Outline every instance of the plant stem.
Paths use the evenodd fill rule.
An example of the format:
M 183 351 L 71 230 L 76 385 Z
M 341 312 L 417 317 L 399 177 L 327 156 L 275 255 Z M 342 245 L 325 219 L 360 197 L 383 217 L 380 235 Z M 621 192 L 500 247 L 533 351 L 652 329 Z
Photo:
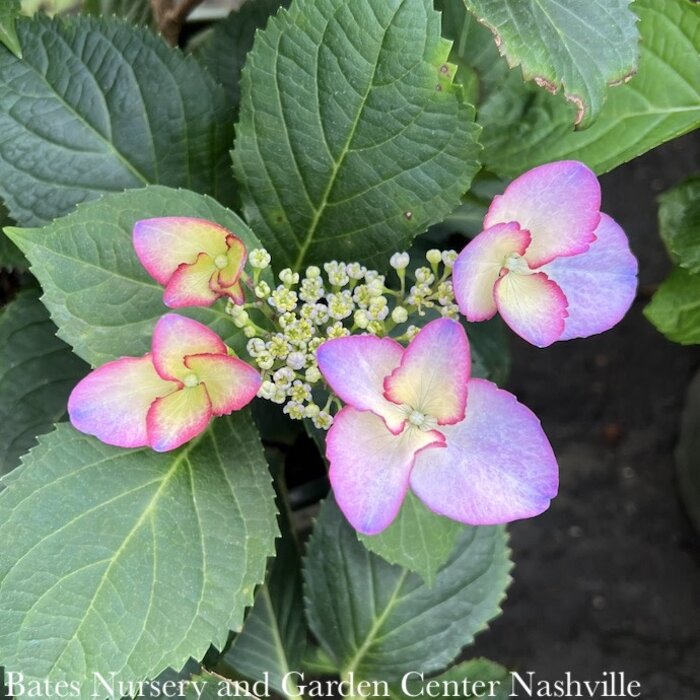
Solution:
M 177 46 L 181 30 L 184 23 L 189 15 L 204 0 L 180 0 L 179 4 L 175 5 L 173 0 L 151 0 L 155 22 L 159 31 L 165 40 L 172 46 Z

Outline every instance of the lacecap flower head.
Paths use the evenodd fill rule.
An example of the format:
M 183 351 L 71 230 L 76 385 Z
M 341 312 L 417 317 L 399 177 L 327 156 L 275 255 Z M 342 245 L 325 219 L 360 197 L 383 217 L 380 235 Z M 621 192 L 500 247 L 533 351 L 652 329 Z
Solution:
M 261 377 L 255 369 L 239 359 L 229 356 L 227 347 L 218 335 L 202 324 L 175 314 L 167 314 L 158 321 L 154 330 L 152 352 L 141 357 L 127 357 L 107 363 L 93 371 L 75 387 L 69 398 L 68 409 L 71 422 L 78 430 L 95 436 L 107 444 L 128 448 L 148 446 L 159 452 L 175 449 L 203 432 L 213 417 L 228 414 L 245 406 L 254 398 L 261 384 Z
M 458 322 L 445 318 L 429 322 L 414 338 L 406 349 L 393 339 L 364 335 L 328 340 L 317 349 L 318 367 L 332 390 L 347 404 L 337 415 L 327 437 L 327 454 L 330 464 L 330 478 L 337 503 L 355 529 L 369 535 L 381 532 L 395 519 L 409 487 L 433 512 L 473 525 L 496 524 L 533 516 L 545 511 L 558 489 L 558 469 L 553 452 L 536 416 L 509 393 L 484 380 L 471 378 L 471 357 L 466 333 Z
M 631 252 L 624 232 L 612 218 L 600 212 L 601 192 L 596 175 L 582 163 L 575 161 L 560 161 L 536 167 L 515 179 L 500 196 L 495 197 L 484 220 L 484 230 L 471 241 L 458 256 L 453 273 L 454 291 L 460 310 L 469 321 L 484 321 L 499 312 L 507 324 L 520 336 L 536 346 L 545 347 L 556 341 L 593 335 L 609 329 L 622 319 L 634 299 L 637 285 L 637 262 Z
M 133 243 L 138 258 L 148 272 L 156 281 L 165 286 L 164 303 L 171 308 L 194 306 L 209 306 L 221 297 L 228 297 L 238 304 L 243 303 L 244 297 L 240 279 L 246 260 L 246 249 L 242 241 L 228 230 L 210 221 L 186 217 L 162 217 L 138 221 L 133 228 Z

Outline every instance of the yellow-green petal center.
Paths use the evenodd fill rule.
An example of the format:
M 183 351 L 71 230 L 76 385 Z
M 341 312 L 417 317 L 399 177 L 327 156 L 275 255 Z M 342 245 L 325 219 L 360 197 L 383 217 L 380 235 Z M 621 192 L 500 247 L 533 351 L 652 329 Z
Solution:
M 228 257 L 224 254 L 220 254 L 215 257 L 214 262 L 215 266 L 219 269 L 223 269 L 227 267 L 228 263 Z
M 191 372 L 184 376 L 183 381 L 184 386 L 188 388 L 192 388 L 196 386 L 200 383 L 199 377 L 194 373 Z

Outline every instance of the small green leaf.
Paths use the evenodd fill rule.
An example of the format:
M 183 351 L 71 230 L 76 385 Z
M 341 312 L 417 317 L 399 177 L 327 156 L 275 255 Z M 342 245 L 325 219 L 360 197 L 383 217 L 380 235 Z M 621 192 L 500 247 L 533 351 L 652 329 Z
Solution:
M 210 645 L 222 649 L 231 629 L 240 629 L 245 608 L 252 603 L 254 587 L 263 580 L 267 558 L 273 553 L 276 532 L 274 495 L 259 439 L 246 411 L 217 421 L 195 441 L 172 453 L 113 448 L 62 424 L 26 456 L 18 476 L 0 494 L 0 655 L 7 670 L 24 672 L 26 678 L 50 683 L 66 679 L 82 682 L 81 698 L 91 698 L 94 672 L 124 682 L 154 678 L 168 666 L 179 670 L 190 657 L 201 660 Z
M 514 74 L 504 90 L 495 92 L 479 112 L 479 122 L 483 125 L 484 163 L 490 170 L 504 177 L 515 176 L 538 164 L 560 159 L 579 159 L 599 173 L 603 173 L 699 126 L 700 120 L 700 4 L 686 0 L 636 0 L 633 7 L 641 20 L 640 62 L 637 74 L 626 84 L 612 89 L 596 123 L 586 130 L 573 132 L 570 124 L 571 110 L 559 99 L 543 91 L 523 85 Z
M 463 322 L 469 339 L 472 359 L 472 376 L 491 380 L 495 383 L 501 385 L 507 381 L 510 370 L 511 360 L 508 334 L 505 325 L 500 318 L 495 318 L 485 322 L 473 323 Z
M 661 236 L 674 260 L 682 267 L 694 273 L 700 272 L 700 177 L 693 177 L 659 197 L 659 228 Z
M 662 333 L 670 340 L 685 345 L 700 344 L 700 274 L 694 274 L 682 268 L 678 267 L 673 270 L 667 279 L 663 282 L 655 293 L 650 303 L 644 310 L 644 314 L 656 327 Z
M 683 413 L 680 436 L 675 456 L 681 495 L 696 529 L 700 532 L 700 373 L 697 373 L 689 387 L 686 398 L 686 403 Z
M 387 561 L 419 574 L 430 588 L 434 583 L 438 570 L 447 560 L 454 549 L 458 538 L 463 528 L 461 524 L 435 514 L 424 506 L 419 499 L 409 492 L 395 521 L 383 532 L 375 536 L 358 535 L 360 540 L 367 548 Z
M 240 103 L 240 75 L 247 56 L 252 47 L 256 31 L 265 27 L 270 16 L 275 14 L 280 7 L 287 7 L 290 0 L 256 0 L 252 2 L 247 2 L 238 10 L 233 12 L 225 19 L 216 23 L 203 40 L 197 41 L 191 53 L 225 89 L 230 102 L 237 111 Z
M 105 17 L 114 16 L 122 18 L 131 23 L 137 25 L 150 25 L 152 21 L 152 6 L 150 0 L 85 0 L 82 7 L 83 13 L 95 16 L 101 16 Z
M 477 169 L 477 129 L 473 123 L 473 108 L 464 102 L 461 88 L 453 83 L 455 67 L 447 63 L 451 43 L 440 37 L 440 15 L 432 9 L 432 0 L 295 0 L 288 11 L 280 11 L 257 36 L 242 75 L 241 113 L 233 156 L 235 171 L 242 186 L 245 216 L 272 254 L 275 266 L 299 268 L 331 259 L 359 260 L 374 266 L 387 266 L 389 252 L 407 247 L 412 239 L 457 206 Z
M 324 503 L 309 545 L 304 571 L 307 615 L 310 626 L 324 650 L 343 674 L 354 670 L 359 677 L 397 680 L 406 672 L 418 669 L 428 674 L 446 667 L 488 622 L 500 613 L 500 606 L 510 581 L 507 536 L 503 527 L 464 527 L 455 550 L 438 574 L 432 587 L 428 587 L 420 577 L 373 554 L 364 547 L 333 501 L 329 499 Z
M 503 83 L 509 71 L 507 63 L 500 55 L 492 34 L 486 27 L 479 23 L 474 15 L 468 11 L 463 0 L 435 0 L 435 8 L 442 12 L 442 35 L 454 42 L 450 56 L 450 60 L 461 68 L 471 70 L 477 79 L 476 92 L 477 102 L 481 103 L 492 91 Z M 462 77 L 458 72 L 458 80 Z
M 17 467 L 21 456 L 36 442 L 36 437 L 50 430 L 54 423 L 65 417 L 67 398 L 74 385 L 87 373 L 89 367 L 71 352 L 71 348 L 56 337 L 56 327 L 51 321 L 45 307 L 39 302 L 39 291 L 31 289 L 23 292 L 0 313 L 0 446 L 0 476 Z
M 243 629 L 223 656 L 215 669 L 225 675 L 231 675 L 230 670 L 256 681 L 268 681 L 271 688 L 284 695 L 283 677 L 293 671 L 298 671 L 305 650 L 307 633 L 303 611 L 301 559 L 287 509 L 282 507 L 279 520 L 281 537 L 277 542 L 276 553 L 267 582 L 258 589 L 254 607 L 247 617 Z M 291 684 L 287 679 L 287 688 Z
M 390 688 L 391 697 L 395 700 L 406 700 L 412 697 L 421 697 L 420 692 L 426 698 L 428 689 L 432 692 L 441 692 L 437 697 L 482 698 L 488 698 L 498 700 L 505 700 L 510 697 L 511 686 L 510 673 L 506 668 L 492 661 L 481 658 L 477 658 L 458 664 L 439 676 L 421 681 L 413 677 L 406 679 L 406 684 L 409 695 L 405 695 L 400 687 L 394 686 Z
M 232 114 L 223 92 L 193 58 L 186 58 L 150 31 L 120 21 L 78 17 L 63 21 L 39 15 L 18 21 L 18 32 L 23 51 L 23 60 L 0 48 L 0 192 L 13 218 L 23 226 L 42 225 L 72 210 L 76 204 L 109 193 L 154 183 L 190 189 L 212 195 L 229 204 L 233 188 L 228 151 L 232 140 Z
M 3 0 L 0 3 L 0 42 L 5 46 L 18 58 L 22 58 L 22 52 L 16 29 L 16 21 L 21 13 L 21 7 L 20 0 Z
M 28 262 L 21 252 L 2 231 L 5 227 L 11 226 L 15 223 L 11 220 L 7 211 L 4 205 L 0 202 L 0 268 L 11 269 L 15 269 L 23 271 L 28 268 Z
M 574 103 L 577 109 L 576 125 L 587 126 L 596 121 L 605 100 L 607 86 L 621 82 L 630 76 L 636 68 L 638 35 L 636 27 L 637 18 L 629 7 L 631 0 L 589 0 L 584 3 L 556 0 L 463 0 L 480 21 L 493 31 L 500 49 L 511 67 L 520 66 L 525 80 L 532 80 L 553 93 L 563 88 L 566 99 Z
M 212 220 L 229 229 L 241 238 L 249 249 L 261 245 L 248 227 L 234 214 L 209 197 L 182 190 L 152 186 L 107 196 L 97 201 L 78 206 L 75 212 L 42 229 L 10 229 L 5 231 L 30 260 L 32 271 L 39 280 L 44 291 L 42 299 L 59 329 L 58 335 L 73 347 L 76 353 L 94 366 L 121 356 L 139 356 L 148 351 L 153 327 L 160 316 L 168 311 L 163 302 L 163 288 L 148 275 L 136 257 L 131 240 L 133 225 L 137 220 L 159 216 L 192 216 Z M 224 302 L 219 301 L 212 308 L 180 311 L 210 325 L 234 348 L 245 340 L 225 312 Z

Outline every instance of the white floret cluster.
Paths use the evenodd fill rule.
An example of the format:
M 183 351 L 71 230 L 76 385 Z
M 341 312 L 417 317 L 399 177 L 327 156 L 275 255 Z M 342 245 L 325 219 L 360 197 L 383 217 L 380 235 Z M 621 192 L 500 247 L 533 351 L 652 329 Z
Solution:
M 327 430 L 332 424 L 334 411 L 340 404 L 324 384 L 316 359 L 316 350 L 326 340 L 358 333 L 368 333 L 381 337 L 390 335 L 400 341 L 410 341 L 420 328 L 408 322 L 426 315 L 428 309 L 434 309 L 442 315 L 457 319 L 458 313 L 450 277 L 457 254 L 453 251 L 430 250 L 426 255 L 428 265 L 417 267 L 413 272 L 414 283 L 408 287 L 406 274 L 411 262 L 407 252 L 391 255 L 390 263 L 398 279 L 399 289 L 389 289 L 385 276 L 358 263 L 328 262 L 322 267 L 308 266 L 302 275 L 287 268 L 278 273 L 279 284 L 273 288 L 261 276 L 271 263 L 271 256 L 262 248 L 248 253 L 253 275 L 249 282 L 255 299 L 243 305 L 228 304 L 227 310 L 234 322 L 248 336 L 247 353 L 263 374 L 263 382 L 258 396 L 282 406 L 285 413 L 294 420 L 310 419 L 316 428 Z M 256 321 L 250 317 L 255 309 Z

